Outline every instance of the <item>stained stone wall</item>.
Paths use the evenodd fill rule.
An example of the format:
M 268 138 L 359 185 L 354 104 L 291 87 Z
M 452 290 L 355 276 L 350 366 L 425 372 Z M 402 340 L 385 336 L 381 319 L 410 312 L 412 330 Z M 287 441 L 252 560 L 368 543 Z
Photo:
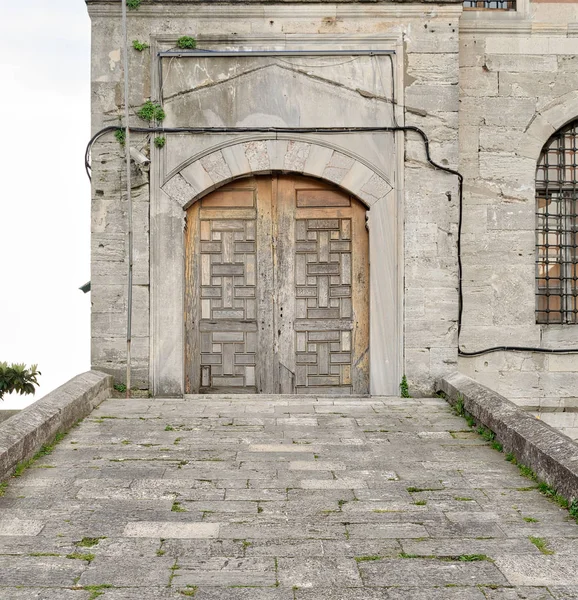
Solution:
M 523 3 L 519 15 L 463 16 L 460 37 L 460 168 L 466 179 L 463 248 L 464 274 L 464 324 L 462 347 L 468 351 L 503 345 L 552 348 L 578 348 L 578 328 L 574 325 L 537 325 L 535 318 L 535 170 L 540 151 L 552 133 L 578 116 L 578 8 L 576 3 Z M 459 358 L 459 370 L 519 404 L 533 409 L 553 425 L 574 427 L 574 415 L 553 415 L 547 411 L 578 410 L 578 356 L 499 352 L 475 358 Z
M 145 52 L 130 51 L 130 103 L 135 111 L 147 99 L 159 100 L 161 94 L 157 51 L 174 47 L 178 36 L 196 36 L 199 47 L 211 49 L 392 49 L 395 56 L 312 60 L 231 59 L 192 63 L 190 59 L 163 59 L 163 94 L 168 126 L 410 125 L 421 127 L 430 137 L 432 155 L 437 162 L 455 169 L 458 165 L 458 31 L 461 1 L 434 3 L 316 3 L 244 4 L 144 2 L 138 10 L 129 12 L 129 37 L 151 45 Z M 400 377 L 405 372 L 415 393 L 430 393 L 436 377 L 456 369 L 457 360 L 456 320 L 457 314 L 456 269 L 457 178 L 427 165 L 423 142 L 416 133 L 325 137 L 315 134 L 285 140 L 296 155 L 280 167 L 269 165 L 249 172 L 309 172 L 355 190 L 356 194 L 368 205 L 373 278 L 371 324 L 375 341 L 373 356 L 383 356 L 384 378 L 373 388 L 376 393 L 397 393 Z M 242 176 L 238 164 L 266 162 L 267 136 L 168 136 L 165 148 L 157 150 L 145 136 L 135 136 L 130 144 L 151 156 L 150 167 L 133 166 L 135 237 L 135 276 L 133 332 L 133 377 L 137 385 L 163 395 L 183 393 L 182 309 L 183 206 L 231 178 L 219 167 L 222 156 L 232 176 Z M 94 367 L 124 378 L 126 318 L 126 199 L 124 195 L 123 150 L 110 134 L 100 139 L 93 149 L 92 360 Z M 120 11 L 118 3 L 88 1 L 92 25 L 92 132 L 120 121 L 122 110 Z M 194 189 L 184 201 L 177 201 L 173 188 L 186 171 Z M 242 158 L 237 149 L 243 145 L 254 150 Z M 381 366 L 371 366 L 376 378 Z M 147 125 L 134 116 L 134 125 Z M 386 196 L 382 205 L 371 201 Z

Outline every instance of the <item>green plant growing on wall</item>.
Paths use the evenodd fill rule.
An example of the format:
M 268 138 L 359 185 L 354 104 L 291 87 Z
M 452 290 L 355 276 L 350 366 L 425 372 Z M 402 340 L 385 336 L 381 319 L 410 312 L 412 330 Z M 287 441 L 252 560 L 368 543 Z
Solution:
M 159 149 L 164 147 L 166 143 L 166 137 L 162 136 L 158 136 L 154 138 L 154 143 L 155 147 L 159 148 Z
M 181 49 L 195 49 L 197 45 L 196 39 L 192 37 L 188 36 L 181 36 L 177 41 L 177 47 Z
M 405 375 L 403 375 L 400 385 L 400 394 L 402 398 L 411 398 L 409 391 L 409 389 L 407 379 Z
M 142 2 L 142 0 L 126 0 L 126 4 L 129 9 L 132 10 L 137 10 L 140 6 Z
M 21 395 L 30 394 L 35 395 L 35 386 L 39 385 L 37 379 L 41 374 L 37 369 L 37 365 L 33 365 L 28 369 L 25 364 L 15 363 L 10 365 L 6 362 L 0 362 L 0 401 L 6 393 L 7 394 L 14 392 Z
M 150 47 L 146 42 L 141 42 L 138 40 L 133 40 L 132 43 L 133 48 L 138 51 L 141 52 Z
M 149 122 L 154 120 L 158 121 L 162 121 L 166 116 L 164 111 L 160 105 L 156 104 L 149 100 L 141 107 L 137 113 L 138 116 L 142 119 Z
M 124 147 L 125 146 L 126 138 L 126 133 L 124 129 L 117 129 L 114 134 L 115 137 L 119 144 Z

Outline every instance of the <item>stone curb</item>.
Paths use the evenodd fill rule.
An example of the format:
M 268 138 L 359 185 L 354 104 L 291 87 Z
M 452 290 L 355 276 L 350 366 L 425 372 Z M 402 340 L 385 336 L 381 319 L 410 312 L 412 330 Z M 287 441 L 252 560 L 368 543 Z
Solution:
M 90 413 L 94 408 L 111 395 L 114 377 L 97 371 L 89 371 L 75 377 L 66 383 L 0 424 L 0 481 L 9 477 L 18 463 L 32 458 L 42 445 L 52 441 L 58 433 L 66 431 L 78 421 Z
M 454 405 L 459 395 L 463 398 L 464 408 L 481 424 L 495 433 L 497 441 L 503 445 L 505 451 L 513 454 L 519 463 L 531 468 L 541 481 L 545 482 L 570 501 L 578 498 L 578 445 L 566 436 L 542 421 L 525 412 L 506 398 L 466 376 L 457 372 L 438 380 L 436 389 L 445 393 L 450 404 Z

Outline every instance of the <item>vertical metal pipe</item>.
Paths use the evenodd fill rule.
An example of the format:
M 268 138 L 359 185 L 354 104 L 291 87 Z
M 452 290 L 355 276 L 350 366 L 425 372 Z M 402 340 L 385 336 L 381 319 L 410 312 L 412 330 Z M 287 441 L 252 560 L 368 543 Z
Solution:
M 128 255 L 128 278 L 127 301 L 127 345 L 126 368 L 126 397 L 130 399 L 131 391 L 131 348 L 132 326 L 132 297 L 133 275 L 133 221 L 131 187 L 131 168 L 130 145 L 129 110 L 129 85 L 128 54 L 127 9 L 126 0 L 122 0 L 122 32 L 124 84 L 124 102 L 125 136 L 126 175 L 127 189 L 127 233 Z

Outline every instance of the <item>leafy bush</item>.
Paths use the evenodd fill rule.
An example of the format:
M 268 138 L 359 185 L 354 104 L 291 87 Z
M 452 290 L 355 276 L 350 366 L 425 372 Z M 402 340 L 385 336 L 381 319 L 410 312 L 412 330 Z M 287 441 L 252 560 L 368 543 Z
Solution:
M 154 143 L 157 148 L 159 148 L 159 149 L 164 147 L 166 143 L 166 138 L 163 136 L 158 136 L 154 138 Z
M 138 40 L 133 40 L 132 43 L 133 48 L 138 51 L 141 52 L 150 47 L 146 42 L 141 42 Z
M 160 105 L 156 104 L 149 100 L 141 107 L 137 113 L 138 116 L 142 119 L 149 122 L 153 120 L 162 121 L 166 116 L 164 111 Z
M 124 147 L 126 142 L 126 134 L 125 129 L 117 129 L 114 134 L 115 137 L 119 144 Z
M 16 392 L 21 395 L 28 394 L 35 394 L 35 386 L 38 386 L 37 377 L 42 374 L 37 370 L 37 365 L 32 365 L 29 369 L 23 364 L 12 364 L 10 365 L 6 362 L 0 362 L 0 401 L 6 393 Z
M 177 41 L 177 47 L 181 49 L 195 49 L 197 44 L 195 38 L 188 36 L 181 36 Z
M 127 7 L 131 10 L 136 10 L 139 8 L 142 1 L 143 0 L 126 0 Z

